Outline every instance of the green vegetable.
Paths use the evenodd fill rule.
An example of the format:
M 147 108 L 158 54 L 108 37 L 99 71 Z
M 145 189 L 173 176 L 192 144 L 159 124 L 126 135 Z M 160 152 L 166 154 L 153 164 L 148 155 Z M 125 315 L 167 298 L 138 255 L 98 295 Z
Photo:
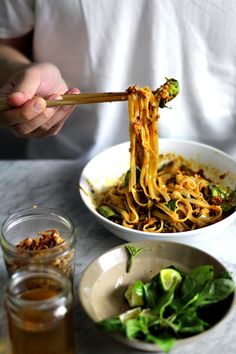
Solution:
M 228 294 L 232 293 L 234 290 L 234 285 L 231 279 L 223 278 L 219 278 L 217 279 L 213 279 L 212 282 L 208 283 L 204 289 L 200 294 L 197 303 L 198 306 L 203 306 L 219 302 L 227 298 Z
M 131 308 L 132 307 L 140 306 L 144 305 L 144 297 L 143 282 L 140 280 L 136 280 L 136 281 L 128 286 L 128 288 L 125 293 L 124 296 L 127 300 Z
M 125 333 L 125 327 L 123 323 L 122 323 L 118 317 L 116 317 L 109 319 L 105 319 L 97 323 L 98 327 L 99 327 L 106 330 L 110 332 Z
M 120 217 L 121 216 L 117 214 L 113 209 L 106 205 L 100 205 L 98 208 L 98 212 L 103 216 L 108 219 L 119 219 Z
M 158 287 L 158 283 L 154 282 L 156 281 L 153 281 L 146 283 L 143 285 L 143 289 L 146 303 L 147 307 L 151 309 L 155 308 L 157 305 L 158 300 L 159 300 L 157 296 Z
M 130 172 L 130 170 L 128 170 L 125 176 L 124 182 L 124 186 L 127 187 L 129 186 Z M 139 166 L 136 166 L 136 178 L 138 182 L 140 179 L 140 174 L 141 170 Z
M 169 352 L 179 338 L 184 338 L 204 331 L 216 323 L 222 308 L 222 314 L 225 309 L 225 305 L 224 301 L 235 291 L 235 285 L 232 279 L 228 273 L 223 273 L 216 277 L 214 275 L 214 268 L 210 265 L 203 265 L 186 274 L 172 266 L 162 270 L 147 283 L 137 280 L 129 286 L 125 293 L 125 297 L 130 303 L 130 299 L 134 296 L 131 306 L 138 306 L 116 317 L 98 322 L 99 326 L 113 332 L 121 333 L 130 339 L 137 339 L 157 344 L 165 353 Z M 131 248 L 133 255 L 137 250 Z
M 167 207 L 173 211 L 177 210 L 176 209 L 176 200 L 171 200 L 167 203 Z
M 125 176 L 124 182 L 124 186 L 127 187 L 129 186 L 130 172 L 130 170 L 128 170 Z
M 211 282 L 212 282 L 214 275 L 214 271 L 213 266 L 209 265 L 205 265 L 194 269 L 188 274 L 187 275 L 184 280 L 181 287 L 181 295 L 182 299 L 186 302 L 190 301 L 196 294 L 201 293 L 205 287 L 205 286 Z
M 179 320 L 181 324 L 179 331 L 180 334 L 195 335 L 193 334 L 201 333 L 210 326 L 207 323 L 199 317 L 194 307 L 189 307 L 185 312 L 180 314 L 179 316 Z
M 179 85 L 178 81 L 172 78 L 170 79 L 166 78 L 166 82 L 159 88 L 156 90 L 155 95 L 155 96 L 160 103 L 159 102 L 159 107 L 162 108 L 167 107 L 166 105 L 169 101 L 173 99 L 178 95 L 179 91 Z
M 127 267 L 127 272 L 130 272 L 131 270 L 132 265 L 135 257 L 136 256 L 145 250 L 147 249 L 145 247 L 139 248 L 136 247 L 132 245 L 128 245 L 124 247 L 127 249 L 129 257 Z
M 232 190 L 228 187 L 224 188 L 219 186 L 212 183 L 209 186 L 209 190 L 211 193 L 211 200 L 210 200 L 213 204 L 217 204 L 221 206 L 224 212 L 227 212 L 236 209 L 236 190 Z
M 147 335 L 147 340 L 148 342 L 152 342 L 156 344 L 166 353 L 170 351 L 176 342 L 176 339 L 172 336 L 167 333 L 168 332 L 164 332 L 157 336 L 151 335 Z
M 227 195 L 227 189 L 223 189 L 223 188 L 216 185 L 212 183 L 209 186 L 209 188 L 211 192 L 211 196 L 214 197 L 220 197 L 221 199 L 225 199 Z

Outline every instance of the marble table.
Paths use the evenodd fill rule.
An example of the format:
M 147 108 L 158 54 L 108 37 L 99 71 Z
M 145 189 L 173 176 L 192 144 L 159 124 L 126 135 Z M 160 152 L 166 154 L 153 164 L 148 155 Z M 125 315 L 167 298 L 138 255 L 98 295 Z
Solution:
M 92 216 L 82 203 L 78 191 L 78 182 L 82 168 L 77 161 L 51 160 L 43 160 L 31 161 L 0 161 L 0 224 L 10 214 L 22 209 L 36 205 L 57 208 L 67 213 L 73 220 L 77 228 L 78 235 L 75 279 L 77 287 L 82 272 L 92 260 L 107 250 L 124 242 L 104 229 Z M 75 323 L 75 328 L 77 348 L 77 353 L 84 354 L 119 354 L 137 354 L 142 352 L 127 347 L 117 342 L 108 336 L 103 335 L 86 316 L 76 296 Z M 236 354 L 236 305 L 232 312 L 226 320 L 196 343 L 190 343 L 183 347 L 171 350 L 171 354 Z M 204 249 L 220 259 L 229 269 L 236 279 L 236 222 L 223 233 L 215 236 L 214 242 L 205 242 L 201 245 L 196 242 L 196 246 Z M 7 280 L 7 275 L 0 250 L 0 354 L 8 354 L 5 344 L 6 333 L 5 320 L 5 313 L 3 307 L 4 292 Z

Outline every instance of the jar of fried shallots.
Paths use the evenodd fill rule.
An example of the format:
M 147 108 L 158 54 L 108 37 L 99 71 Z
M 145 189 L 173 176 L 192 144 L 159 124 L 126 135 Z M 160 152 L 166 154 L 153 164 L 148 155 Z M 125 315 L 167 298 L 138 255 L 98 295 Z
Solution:
M 6 297 L 6 307 L 9 332 L 12 354 L 75 354 L 75 346 L 73 330 L 72 301 L 71 283 L 68 277 L 55 268 L 40 266 L 30 266 L 25 268 L 20 269 L 13 274 L 8 283 Z
M 76 243 L 76 231 L 72 221 L 67 215 L 60 211 L 55 209 L 40 207 L 35 207 L 23 210 L 16 213 L 7 218 L 2 225 L 0 238 L 0 242 L 3 252 L 4 259 L 9 276 L 23 266 L 36 264 L 39 265 L 52 266 L 57 268 L 67 275 L 72 281 L 74 269 L 74 258 Z

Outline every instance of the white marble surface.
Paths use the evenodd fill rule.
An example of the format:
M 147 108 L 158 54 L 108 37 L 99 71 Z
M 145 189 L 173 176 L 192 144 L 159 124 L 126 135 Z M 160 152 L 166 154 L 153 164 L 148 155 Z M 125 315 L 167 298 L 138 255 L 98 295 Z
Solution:
M 36 205 L 51 207 L 63 210 L 73 219 L 78 231 L 78 241 L 76 261 L 76 271 L 75 278 L 78 285 L 81 273 L 92 260 L 109 249 L 124 242 L 112 235 L 96 222 L 81 202 L 78 191 L 78 184 L 81 168 L 76 161 L 47 160 L 49 161 L 0 161 L 0 223 L 10 214 L 22 209 Z M 84 354 L 119 354 L 137 354 L 142 352 L 124 346 L 108 336 L 100 333 L 86 316 L 76 298 L 75 325 L 77 353 Z M 171 354 L 236 354 L 236 305 L 227 319 L 207 335 L 198 341 L 172 350 Z M 226 265 L 236 279 L 236 222 L 230 228 L 220 235 L 216 235 L 215 240 L 207 243 L 201 244 L 196 243 L 196 246 L 204 249 L 220 259 Z M 4 331 L 4 323 L 5 319 L 3 307 L 4 291 L 7 279 L 6 271 L 2 259 L 2 255 L 0 250 L 0 354 L 8 354 L 6 349 L 3 349 Z

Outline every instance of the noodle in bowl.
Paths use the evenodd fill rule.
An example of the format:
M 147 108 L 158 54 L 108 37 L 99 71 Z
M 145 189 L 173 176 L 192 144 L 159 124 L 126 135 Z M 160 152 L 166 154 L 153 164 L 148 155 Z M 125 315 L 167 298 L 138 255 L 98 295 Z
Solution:
M 112 147 L 100 153 L 87 164 L 82 172 L 80 180 L 80 194 L 84 203 L 101 224 L 111 232 L 122 239 L 131 242 L 142 240 L 151 239 L 166 240 L 193 244 L 197 241 L 203 241 L 220 234 L 224 230 L 236 219 L 236 212 L 217 222 L 194 230 L 175 232 L 164 232 L 160 233 L 156 232 L 143 231 L 132 228 L 128 228 L 109 220 L 103 216 L 97 211 L 99 195 L 108 188 L 115 185 L 122 175 L 129 170 L 130 162 L 130 142 L 126 142 Z M 165 139 L 159 138 L 159 154 L 173 154 L 176 156 L 180 156 L 189 161 L 192 169 L 196 171 L 203 170 L 205 176 L 214 182 L 219 184 L 224 187 L 229 187 L 235 190 L 236 172 L 236 161 L 225 153 L 208 145 L 190 141 L 174 139 Z

